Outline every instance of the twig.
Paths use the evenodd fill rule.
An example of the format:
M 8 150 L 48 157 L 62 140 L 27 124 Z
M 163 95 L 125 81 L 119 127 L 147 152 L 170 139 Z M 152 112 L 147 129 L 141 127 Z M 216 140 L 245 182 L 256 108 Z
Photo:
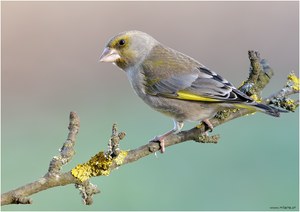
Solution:
M 60 150 L 59 148 L 60 154 L 59 156 L 54 156 L 50 163 L 47 175 L 54 175 L 59 174 L 60 171 L 63 165 L 67 164 L 72 158 L 74 156 L 75 152 L 74 148 L 76 139 L 76 135 L 77 135 L 79 131 L 80 123 L 78 115 L 74 112 L 70 112 L 70 121 L 68 129 L 69 129 L 69 133 L 68 136 L 61 149 Z
M 298 79 L 294 72 L 291 72 L 288 76 L 288 80 L 286 84 L 281 90 L 275 93 L 264 100 L 264 103 L 268 104 L 272 104 L 279 107 L 286 109 L 286 110 L 294 112 L 299 105 L 299 100 L 294 100 L 290 98 L 288 98 L 289 96 L 294 94 L 299 93 L 299 77 Z
M 108 149 L 105 153 L 105 157 L 111 159 L 117 157 L 120 153 L 119 142 L 125 137 L 126 133 L 124 132 L 122 132 L 118 133 L 117 129 L 117 125 L 115 124 L 113 124 L 112 131 L 112 135 L 109 141 L 108 145 Z

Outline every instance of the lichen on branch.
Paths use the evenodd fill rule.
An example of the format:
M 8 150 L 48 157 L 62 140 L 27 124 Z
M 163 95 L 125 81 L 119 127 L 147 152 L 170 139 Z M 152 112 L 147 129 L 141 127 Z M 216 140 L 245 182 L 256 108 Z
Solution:
M 111 158 L 106 157 L 105 152 L 101 151 L 94 156 L 87 162 L 83 164 L 78 164 L 76 167 L 71 170 L 72 175 L 82 182 L 86 181 L 87 180 L 91 177 L 100 176 L 107 176 L 110 174 L 111 170 L 110 168 L 113 163 L 114 162 L 120 166 L 123 162 L 124 158 L 129 154 L 125 151 L 120 151 L 118 156 Z
M 299 100 L 295 100 L 290 98 L 289 96 L 294 94 L 299 93 L 299 78 L 294 74 L 296 73 L 292 72 L 287 76 L 287 81 L 286 83 L 281 90 L 276 93 L 275 93 L 267 98 L 266 98 L 264 102 L 268 104 L 272 104 L 276 106 L 284 109 L 288 111 L 294 112 L 297 108 L 299 105 Z
M 91 177 L 98 176 L 108 176 L 110 173 L 111 169 L 111 165 L 114 163 L 120 166 L 123 162 L 125 157 L 126 157 L 128 153 L 129 152 L 120 150 L 119 146 L 119 142 L 126 136 L 125 132 L 122 132 L 118 133 L 116 124 L 113 124 L 112 129 L 112 134 L 108 144 L 108 150 L 105 152 L 101 151 L 94 156 L 87 162 L 83 164 L 78 164 L 76 167 L 71 170 L 72 175 L 82 182 L 86 181 L 87 180 Z

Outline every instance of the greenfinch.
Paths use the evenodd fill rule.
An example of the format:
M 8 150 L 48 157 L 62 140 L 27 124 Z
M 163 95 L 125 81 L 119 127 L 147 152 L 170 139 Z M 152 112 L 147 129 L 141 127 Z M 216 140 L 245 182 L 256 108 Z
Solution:
M 106 45 L 100 59 L 101 62 L 109 62 L 114 64 L 125 71 L 131 85 L 137 95 L 147 104 L 154 109 L 172 118 L 174 122 L 173 129 L 152 139 L 160 142 L 161 152 L 165 152 L 164 139 L 170 134 L 180 132 L 183 126 L 185 121 L 204 122 L 212 131 L 213 127 L 209 119 L 215 116 L 218 111 L 230 108 L 247 108 L 254 111 L 260 111 L 272 116 L 279 117 L 280 111 L 270 106 L 258 103 L 237 89 L 228 81 L 213 71 L 209 69 L 196 60 L 161 43 L 146 33 L 138 31 L 127 31 L 118 34 L 110 39 Z

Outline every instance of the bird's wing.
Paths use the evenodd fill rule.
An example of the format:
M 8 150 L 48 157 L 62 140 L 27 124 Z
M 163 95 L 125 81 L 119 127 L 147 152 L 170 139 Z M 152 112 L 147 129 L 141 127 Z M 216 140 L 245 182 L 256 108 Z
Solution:
M 237 89 L 229 82 L 214 72 L 204 67 L 199 67 L 191 72 L 187 73 L 182 73 L 150 83 L 145 83 L 146 92 L 151 95 L 184 100 L 193 101 L 216 102 L 241 103 L 251 103 L 254 101 L 252 99 Z

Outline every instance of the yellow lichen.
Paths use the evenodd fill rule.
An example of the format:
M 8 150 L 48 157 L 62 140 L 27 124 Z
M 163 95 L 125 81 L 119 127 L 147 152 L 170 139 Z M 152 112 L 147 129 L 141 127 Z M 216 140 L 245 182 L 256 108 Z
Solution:
M 293 99 L 287 99 L 286 104 L 289 105 L 294 105 L 294 103 L 295 103 Z
M 293 99 L 288 98 L 284 98 L 280 103 L 280 106 L 285 109 L 293 112 L 296 110 L 297 106 L 297 105 Z
M 110 171 L 110 169 L 109 168 L 112 163 L 112 160 L 106 158 L 103 152 L 99 152 L 94 156 L 86 163 L 77 165 L 76 167 L 71 170 L 72 175 L 78 179 L 82 182 L 87 180 L 92 176 L 98 176 L 102 175 L 106 176 L 109 175 Z
M 82 182 L 88 180 L 90 177 L 95 176 L 108 176 L 110 173 L 110 167 L 114 161 L 118 166 L 122 164 L 124 160 L 128 153 L 127 151 L 120 151 L 119 155 L 115 158 L 112 159 L 105 156 L 104 152 L 100 152 L 98 153 L 94 156 L 87 162 L 86 163 L 77 165 L 76 167 L 71 170 L 72 175 L 78 179 Z
M 250 96 L 253 100 L 257 102 L 261 102 L 262 100 L 262 98 L 256 94 L 254 94 Z
M 292 83 L 293 84 L 292 87 L 295 91 L 299 91 L 299 78 L 294 74 L 296 73 L 292 72 L 288 75 L 288 81 L 289 79 Z
M 240 86 L 237 88 L 240 88 L 245 85 L 246 81 L 242 81 Z
M 74 168 L 71 170 L 72 175 L 78 179 L 82 182 L 88 180 L 90 178 L 91 168 L 91 167 L 86 164 L 80 164 L 78 165 Z
M 91 167 L 92 173 L 91 171 L 91 176 L 98 176 L 102 175 L 107 176 L 110 174 L 110 167 L 112 163 L 112 160 L 108 158 L 106 158 L 104 152 L 100 152 L 94 156 L 87 162 Z
M 127 151 L 120 151 L 119 155 L 115 158 L 113 159 L 116 163 L 118 166 L 123 164 L 123 162 L 128 153 Z
M 225 109 L 221 111 L 218 111 L 216 115 L 215 114 L 215 118 L 220 119 L 218 120 L 223 120 L 229 117 L 231 113 L 234 113 L 238 111 L 240 109 L 236 108 L 231 108 L 229 109 Z

